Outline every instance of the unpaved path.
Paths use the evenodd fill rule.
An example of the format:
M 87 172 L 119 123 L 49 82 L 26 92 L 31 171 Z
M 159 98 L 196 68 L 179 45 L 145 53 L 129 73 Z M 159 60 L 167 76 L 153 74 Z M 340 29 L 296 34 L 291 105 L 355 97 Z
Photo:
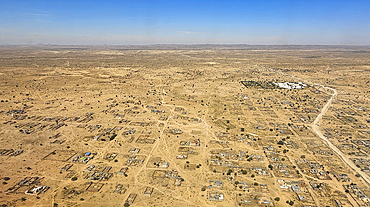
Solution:
M 357 173 L 369 184 L 370 184 L 370 177 L 353 163 L 348 157 L 344 154 L 333 144 L 323 135 L 319 128 L 319 123 L 321 119 L 321 118 L 328 110 L 333 100 L 334 99 L 335 99 L 337 95 L 337 91 L 335 89 L 325 86 L 306 80 L 275 70 L 274 69 L 268 68 L 268 69 L 273 71 L 279 73 L 298 79 L 304 82 L 319 86 L 327 90 L 331 90 L 333 92 L 331 97 L 322 109 L 321 112 L 316 118 L 312 124 L 312 129 L 322 140 L 326 142 L 329 147 L 336 153 L 338 154 L 341 159 Z

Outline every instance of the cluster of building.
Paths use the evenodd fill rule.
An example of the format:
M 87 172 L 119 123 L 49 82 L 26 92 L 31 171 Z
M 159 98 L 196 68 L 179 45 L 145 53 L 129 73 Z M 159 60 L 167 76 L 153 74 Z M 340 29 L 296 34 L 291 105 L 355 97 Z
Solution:
M 183 178 L 181 178 L 176 170 L 156 170 L 153 172 L 152 179 L 174 179 L 173 185 L 176 186 L 180 186 L 183 181 Z
M 343 186 L 350 194 L 356 201 L 360 201 L 364 206 L 370 206 L 370 198 L 367 196 L 365 194 L 356 184 L 352 183 L 348 185 L 343 185 Z
M 178 150 L 179 154 L 176 155 L 176 159 L 187 159 L 189 154 L 194 154 L 194 155 L 198 154 L 197 150 L 196 152 L 194 148 L 186 146 L 181 146 L 183 147 L 179 147 Z
M 313 161 L 309 161 L 305 159 L 299 159 L 295 160 L 298 166 L 302 171 L 303 172 L 308 174 L 315 175 L 318 179 L 323 180 L 331 180 L 331 178 L 324 169 L 323 165 Z
M 200 140 L 198 139 L 196 140 L 192 140 L 182 141 L 181 140 L 179 144 L 183 146 L 188 146 L 199 147 L 200 145 Z
M 216 192 L 218 191 L 212 192 L 214 191 L 210 192 L 209 193 L 209 200 L 212 201 L 222 201 L 224 200 L 224 196 L 222 192 Z
M 42 177 L 36 177 L 38 176 L 34 177 L 26 177 L 19 182 L 14 185 L 14 186 L 10 188 L 5 192 L 10 193 L 17 193 L 18 191 L 27 190 L 22 192 L 24 192 L 29 195 L 37 195 L 43 192 L 45 192 L 51 187 L 39 185 L 40 183 L 43 179 Z M 32 187 L 30 189 L 30 186 L 34 186 Z
M 237 206 L 239 207 L 258 206 L 274 206 L 274 203 L 270 196 L 266 196 L 268 195 L 257 193 L 259 194 L 243 193 L 238 193 L 236 194 Z
M 126 162 L 127 165 L 130 166 L 134 166 L 142 164 L 144 162 L 145 158 L 144 156 L 140 156 L 139 154 L 139 156 L 133 155 L 134 156 L 129 156 Z
M 16 150 L 16 151 L 12 149 L 0 149 L 0 156 L 17 156 L 23 153 L 23 150 Z
M 314 201 L 311 195 L 308 190 L 305 182 L 303 181 L 293 181 L 278 179 L 278 183 L 281 189 L 285 190 L 286 191 L 293 191 L 296 195 L 299 200 L 303 202 L 314 203 Z
M 104 157 L 104 159 L 111 160 L 115 159 L 116 158 L 118 154 L 116 153 L 107 153 Z
M 38 194 L 43 193 L 46 192 L 50 187 L 48 186 L 35 186 L 31 188 L 25 192 L 25 194 L 30 195 L 40 195 Z
M 128 183 L 127 185 L 120 184 L 116 184 L 118 185 L 116 186 L 114 191 L 113 192 L 113 193 L 124 194 L 127 190 L 129 187 Z
M 334 177 L 340 182 L 352 182 L 352 178 L 351 180 L 347 174 L 335 174 Z
M 302 89 L 308 85 L 306 84 L 305 84 L 301 82 L 295 82 L 297 83 L 291 82 L 293 83 L 289 82 L 273 82 L 273 84 L 281 88 L 288 89 Z
M 241 161 L 245 161 L 249 156 L 246 151 L 241 150 L 235 151 L 237 150 L 211 150 L 211 159 L 219 159 L 220 161 L 223 160 L 230 160 Z
M 102 165 L 96 166 L 92 164 L 89 167 L 84 170 L 84 171 L 86 174 L 85 179 L 94 180 L 107 180 L 114 175 L 112 174 L 114 173 L 109 173 L 112 167 L 108 166 L 104 166 Z
M 82 163 L 86 164 L 87 163 L 94 158 L 97 153 L 86 152 L 86 153 L 82 155 L 78 155 L 72 159 L 72 162 Z

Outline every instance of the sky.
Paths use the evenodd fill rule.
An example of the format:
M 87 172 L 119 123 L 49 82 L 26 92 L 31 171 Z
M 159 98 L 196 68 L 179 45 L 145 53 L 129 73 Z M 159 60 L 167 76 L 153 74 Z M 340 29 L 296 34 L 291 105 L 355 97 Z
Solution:
M 0 45 L 48 44 L 67 45 L 135 45 L 158 44 L 237 44 L 272 45 L 370 45 L 370 0 L 305 0 L 189 0 L 185 1 L 179 0 L 132 0 L 128 1 L 122 0 L 0 0 Z

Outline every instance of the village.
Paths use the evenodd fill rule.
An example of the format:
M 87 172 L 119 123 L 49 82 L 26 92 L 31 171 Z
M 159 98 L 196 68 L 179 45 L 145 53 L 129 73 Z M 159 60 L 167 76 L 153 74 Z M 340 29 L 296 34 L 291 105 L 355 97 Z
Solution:
M 0 123 L 0 180 L 0 206 L 84 206 L 98 205 L 115 206 L 313 206 L 370 206 L 370 190 L 365 175 L 370 176 L 370 110 L 370 102 L 359 88 L 351 92 L 348 88 L 346 76 L 324 80 L 319 77 L 309 79 L 313 64 L 320 69 L 320 65 L 303 58 L 311 53 L 303 49 L 298 51 L 299 65 L 286 65 L 279 61 L 274 65 L 268 65 L 262 56 L 230 50 L 194 50 L 186 48 L 175 50 L 108 49 L 110 53 L 102 53 L 102 48 L 74 49 L 49 47 L 32 49 L 37 56 L 34 60 L 45 69 L 34 68 L 16 58 L 9 63 L 4 62 L 1 78 Z M 8 58 L 18 53 L 31 58 L 29 51 L 16 48 L 0 48 Z M 353 72 L 362 84 L 369 89 L 365 80 L 370 76 Z M 296 71 L 289 73 L 284 67 L 307 71 L 299 79 Z M 335 148 L 322 139 L 313 127 L 318 127 L 321 133 Z M 321 85 L 336 88 L 339 93 L 334 97 L 333 92 Z M 71 59 L 67 68 L 59 56 Z M 15 68 L 13 64 L 25 66 L 24 73 Z M 276 52 L 272 56 L 281 61 L 284 56 Z M 332 54 L 328 51 L 318 49 L 317 53 Z M 48 61 L 43 61 L 45 56 L 56 57 Z M 257 58 L 246 62 L 241 57 Z M 314 73 L 328 73 L 323 68 Z M 287 50 L 292 57 L 297 54 L 293 51 Z M 321 111 L 329 103 L 326 113 Z M 352 164 L 345 163 L 344 158 L 349 160 Z M 314 121 L 320 116 L 319 124 Z M 74 59 L 75 54 L 82 59 Z M 239 58 L 237 63 L 231 58 Z M 193 58 L 185 57 L 185 53 Z

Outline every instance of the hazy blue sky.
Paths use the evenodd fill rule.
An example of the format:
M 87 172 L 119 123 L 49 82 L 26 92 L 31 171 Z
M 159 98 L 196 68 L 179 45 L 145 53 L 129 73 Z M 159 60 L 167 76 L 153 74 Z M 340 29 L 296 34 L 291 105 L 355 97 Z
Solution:
M 159 1 L 151 0 L 146 1 L 134 0 L 127 1 L 121 0 L 114 1 L 104 0 L 38 0 L 0 0 L 0 44 L 101 44 L 171 44 L 175 43 L 188 44 L 211 43 L 274 44 L 363 44 L 370 45 L 370 0 L 346 0 L 334 0 L 330 1 L 310 0 L 305 1 L 295 0 L 265 1 L 261 0 L 247 1 L 193 0 L 182 1 L 178 0 Z

